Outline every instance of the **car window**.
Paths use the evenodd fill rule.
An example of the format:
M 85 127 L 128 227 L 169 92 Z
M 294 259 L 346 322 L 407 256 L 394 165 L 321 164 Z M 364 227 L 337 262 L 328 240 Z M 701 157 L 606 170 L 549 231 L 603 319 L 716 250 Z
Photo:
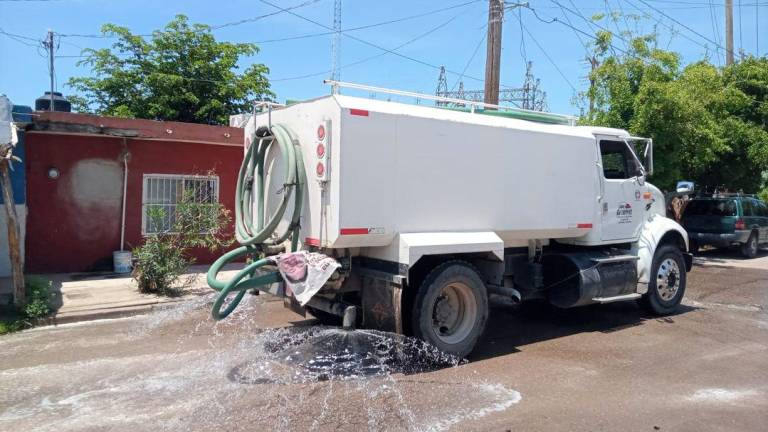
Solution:
M 724 199 L 707 199 L 705 200 L 692 200 L 686 207 L 684 213 L 685 216 L 689 216 L 693 215 L 698 216 L 737 216 L 737 210 L 736 203 L 734 200 Z
M 756 214 L 752 201 L 749 199 L 743 199 L 741 202 L 742 206 L 743 213 L 743 217 L 756 216 Z
M 637 164 L 628 147 L 623 141 L 611 141 L 605 140 L 600 142 L 600 146 L 604 177 L 607 179 L 628 179 L 634 177 L 638 174 L 638 169 Z
M 768 217 L 768 206 L 765 202 L 757 200 L 756 202 L 755 200 L 755 205 L 757 209 L 757 215 L 764 217 Z

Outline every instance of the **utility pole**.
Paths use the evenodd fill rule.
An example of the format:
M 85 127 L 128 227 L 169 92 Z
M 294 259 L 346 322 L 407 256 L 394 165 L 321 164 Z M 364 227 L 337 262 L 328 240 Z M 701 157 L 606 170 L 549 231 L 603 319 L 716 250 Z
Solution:
M 47 49 L 49 56 L 49 67 L 50 89 L 50 105 L 49 110 L 54 112 L 54 90 L 55 84 L 54 79 L 55 75 L 54 70 L 54 33 L 50 28 L 47 33 L 47 37 L 43 43 L 43 46 Z
M 726 45 L 726 65 L 730 65 L 734 63 L 734 56 L 733 33 L 733 0 L 725 0 L 725 13 Z
M 500 64 L 502 33 L 502 26 L 504 10 L 520 7 L 528 7 L 528 2 L 505 4 L 504 0 L 489 0 L 489 8 L 487 38 L 487 47 L 484 94 L 484 102 L 490 104 L 498 105 L 499 101 L 500 79 Z
M 485 78 L 484 97 L 484 102 L 490 104 L 498 105 L 499 99 L 500 65 L 502 27 L 504 4 L 504 0 L 489 0 L 489 8 L 487 38 L 487 48 Z

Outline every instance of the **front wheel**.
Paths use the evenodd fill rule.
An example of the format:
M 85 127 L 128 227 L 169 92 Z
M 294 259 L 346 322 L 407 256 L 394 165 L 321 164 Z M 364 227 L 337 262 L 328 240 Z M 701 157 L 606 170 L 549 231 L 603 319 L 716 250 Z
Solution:
M 423 281 L 416 296 L 413 308 L 412 325 L 414 335 L 443 351 L 463 358 L 470 353 L 484 330 L 488 315 L 488 301 L 486 287 L 478 274 L 470 264 L 462 261 L 449 261 L 434 268 Z
M 656 252 L 654 257 L 648 291 L 640 300 L 641 305 L 650 312 L 657 315 L 667 315 L 673 313 L 681 302 L 686 288 L 686 278 L 685 263 L 681 252 L 675 245 L 662 245 Z

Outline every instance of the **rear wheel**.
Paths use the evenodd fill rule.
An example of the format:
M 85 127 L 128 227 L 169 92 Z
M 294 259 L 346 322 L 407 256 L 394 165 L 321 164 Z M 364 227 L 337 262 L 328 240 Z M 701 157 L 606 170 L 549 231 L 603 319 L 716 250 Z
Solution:
M 746 243 L 742 245 L 741 249 L 741 253 L 747 258 L 753 258 L 757 255 L 758 251 L 758 238 L 757 233 L 753 232 Z
M 648 291 L 640 300 L 641 305 L 650 312 L 657 315 L 667 315 L 674 312 L 682 300 L 686 286 L 686 277 L 685 264 L 682 253 L 676 246 L 668 244 L 658 248 L 654 257 L 649 284 Z
M 479 275 L 470 264 L 462 261 L 449 261 L 436 267 L 427 275 L 417 293 L 413 308 L 412 325 L 414 335 L 445 352 L 464 357 L 471 352 L 484 329 L 488 315 L 488 301 L 486 288 Z

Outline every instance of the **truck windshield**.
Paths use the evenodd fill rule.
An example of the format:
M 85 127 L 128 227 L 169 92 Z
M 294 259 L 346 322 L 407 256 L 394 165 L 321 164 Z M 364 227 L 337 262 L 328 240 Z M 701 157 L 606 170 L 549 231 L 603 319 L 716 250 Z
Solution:
M 707 200 L 692 200 L 686 207 L 684 213 L 687 216 L 691 215 L 706 216 L 737 216 L 736 204 L 734 200 L 722 199 L 709 199 Z

